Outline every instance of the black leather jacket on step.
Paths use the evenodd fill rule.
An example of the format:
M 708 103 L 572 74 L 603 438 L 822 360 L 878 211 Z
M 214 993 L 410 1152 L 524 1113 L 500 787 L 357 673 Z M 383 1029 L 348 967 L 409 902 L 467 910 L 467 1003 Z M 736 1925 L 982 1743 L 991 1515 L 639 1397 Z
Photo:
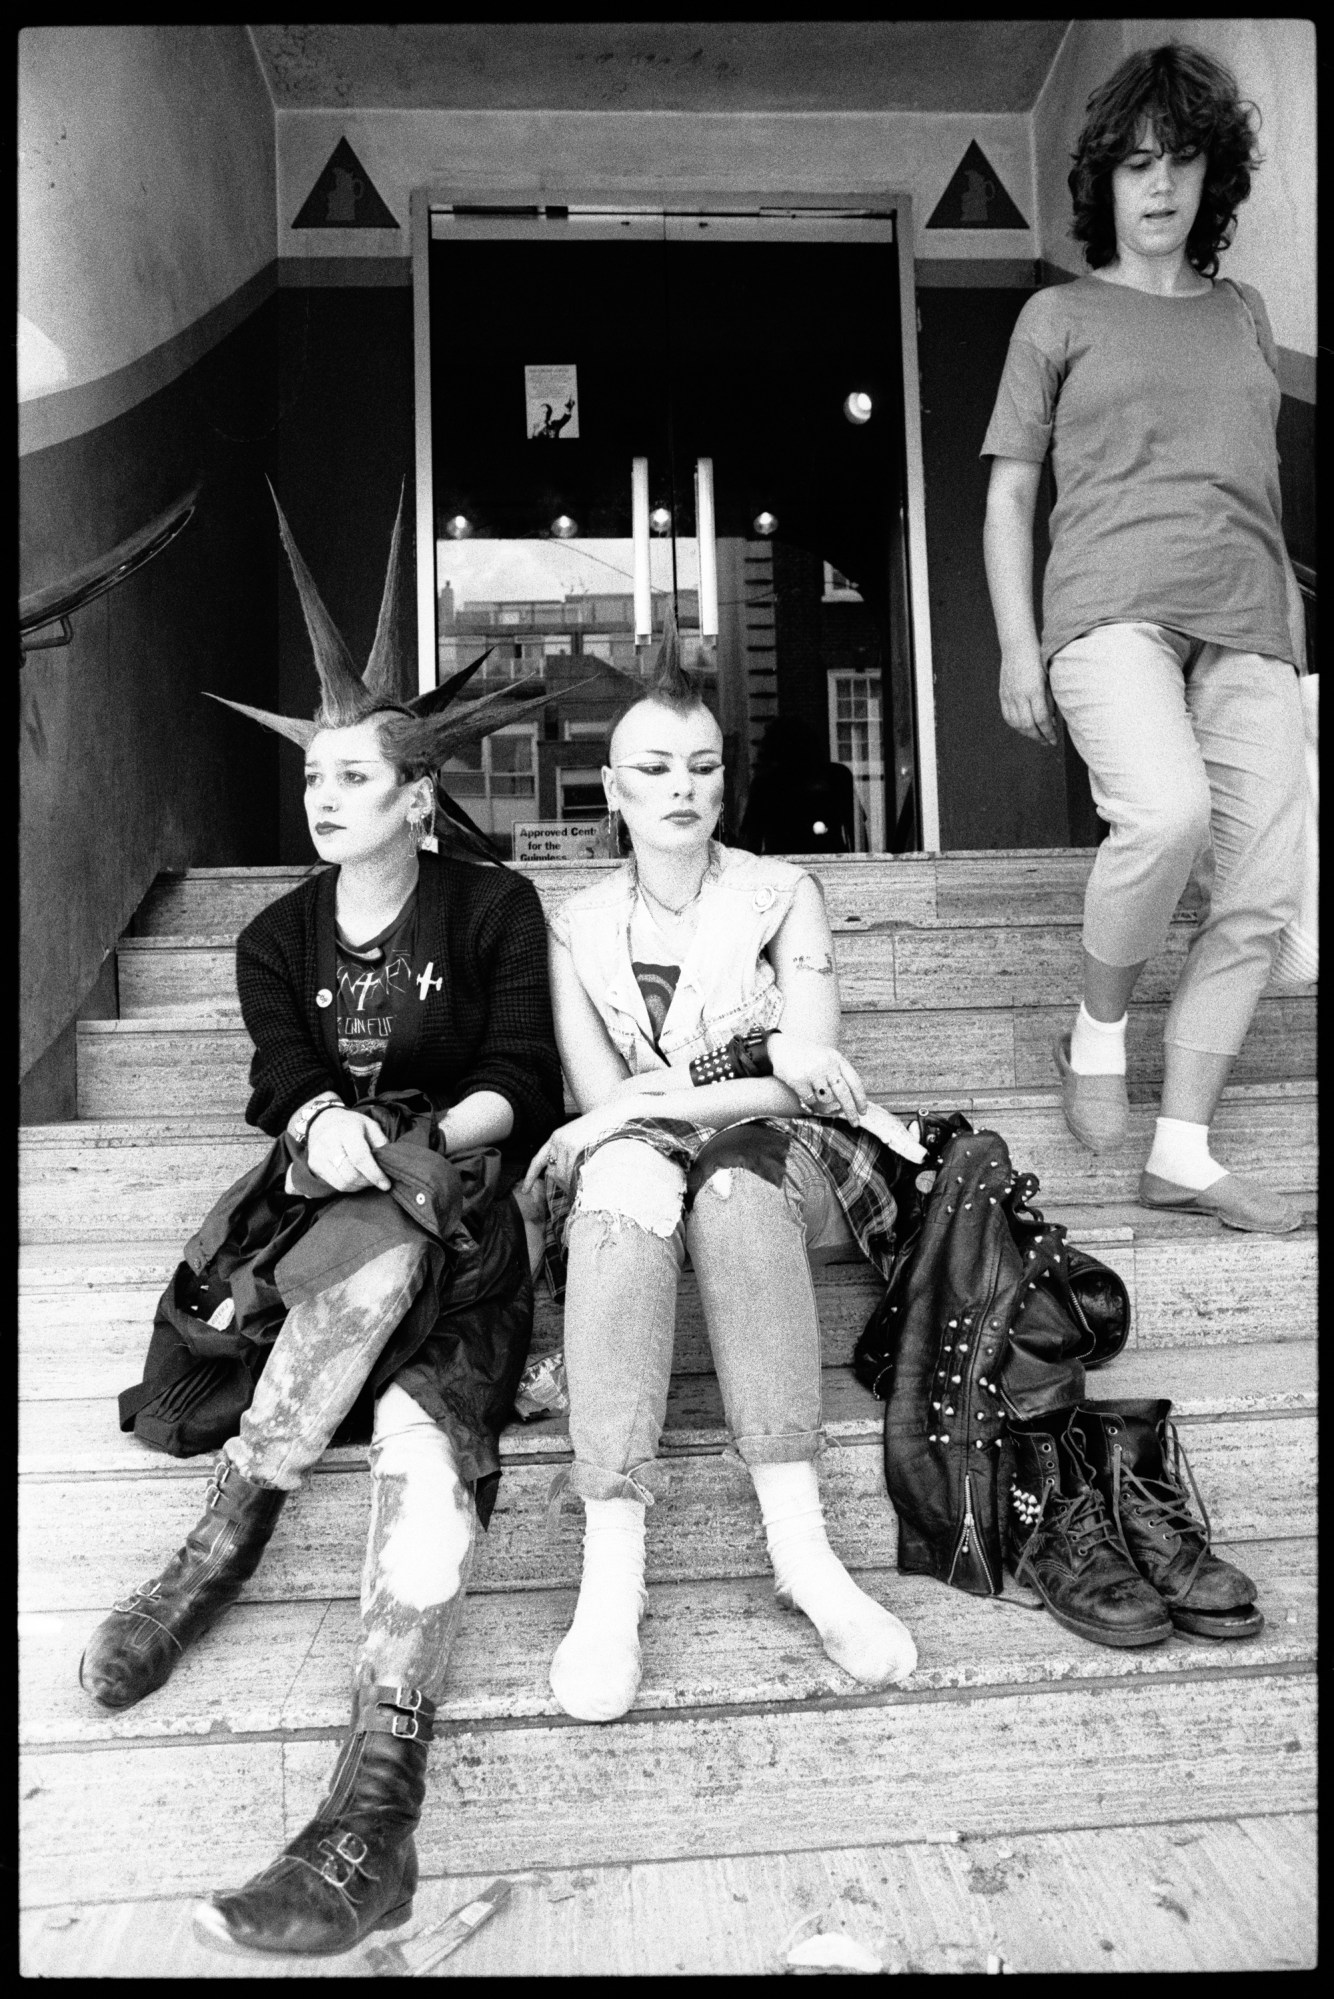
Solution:
M 1117 1273 L 1067 1244 L 1064 1229 L 1028 1206 L 1039 1185 L 1034 1175 L 1015 1172 L 1005 1141 L 992 1131 L 975 1132 L 960 1112 L 922 1120 L 928 1165 L 902 1172 L 894 1190 L 900 1217 L 897 1252 L 886 1293 L 858 1343 L 853 1363 L 859 1379 L 886 1401 L 884 1455 L 886 1484 L 899 1518 L 898 1568 L 905 1573 L 926 1573 L 975 1595 L 1001 1593 L 1007 1419 L 1030 1420 L 1081 1402 L 1085 1367 L 1100 1365 L 1122 1349 L 1129 1331 L 1129 1299 Z

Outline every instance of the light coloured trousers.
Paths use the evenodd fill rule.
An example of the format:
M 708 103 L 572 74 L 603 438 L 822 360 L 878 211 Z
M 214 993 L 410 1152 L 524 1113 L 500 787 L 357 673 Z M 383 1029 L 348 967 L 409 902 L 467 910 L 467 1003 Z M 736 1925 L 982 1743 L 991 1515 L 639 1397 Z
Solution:
M 731 1440 L 737 1454 L 748 1464 L 812 1460 L 822 1447 L 820 1329 L 808 1254 L 853 1241 L 826 1173 L 800 1144 L 754 1126 L 739 1126 L 715 1135 L 689 1172 L 638 1140 L 618 1139 L 601 1146 L 583 1165 L 568 1235 L 565 1348 L 574 1462 L 567 1489 L 584 1498 L 628 1497 L 653 1502 L 653 1466 L 665 1417 L 673 1351 L 678 1278 L 687 1248 L 695 1271 Z
M 371 1515 L 361 1589 L 362 1641 L 355 1669 L 356 1683 L 416 1686 L 434 1701 L 441 1697 L 476 1547 L 476 1515 L 471 1490 L 460 1480 L 449 1438 L 406 1392 L 391 1382 L 377 1398 L 370 1455 Z M 278 1335 L 237 1436 L 224 1446 L 225 1455 L 251 1481 L 289 1491 L 298 1489 L 337 1431 L 419 1288 L 425 1242 L 394 1247 L 291 1311 Z
M 1208 908 L 1197 929 L 1167 1017 L 1164 1040 L 1183 1049 L 1233 1055 L 1240 1049 L 1269 976 L 1280 934 L 1297 910 L 1305 808 L 1304 734 L 1297 673 L 1287 661 L 1225 649 L 1149 623 L 1113 623 L 1096 627 L 1054 655 L 1050 686 L 1075 746 L 1088 767 L 1095 806 L 1111 830 L 1098 849 L 1085 898 L 1083 942 L 1091 956 L 1110 966 L 1136 965 L 1162 949 L 1174 910 L 1202 851 L 1212 840 L 1213 878 Z

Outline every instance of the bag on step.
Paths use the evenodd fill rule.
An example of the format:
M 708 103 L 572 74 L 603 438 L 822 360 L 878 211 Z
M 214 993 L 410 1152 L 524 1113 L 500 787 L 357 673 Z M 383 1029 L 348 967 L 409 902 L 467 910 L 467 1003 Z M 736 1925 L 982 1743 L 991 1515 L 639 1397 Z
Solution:
M 141 1382 L 119 1394 L 119 1429 L 134 1432 L 146 1445 L 181 1458 L 214 1451 L 238 1431 L 241 1416 L 250 1403 L 268 1347 L 250 1349 L 258 1365 L 253 1369 L 231 1340 L 209 1341 L 210 1330 L 224 1334 L 235 1316 L 229 1288 L 183 1261 L 178 1265 L 157 1306 Z
M 1129 1333 L 1129 1298 L 1119 1276 L 1092 1256 L 1068 1246 L 1064 1226 L 1048 1223 L 1032 1204 L 1039 1180 L 1014 1169 L 1006 1143 L 995 1131 L 976 1132 L 961 1112 L 919 1119 L 927 1160 L 905 1187 L 888 1286 L 854 1350 L 857 1379 L 885 1400 L 884 1473 L 899 1522 L 899 1572 L 928 1574 L 972 1594 L 998 1595 L 1003 1589 L 1003 1531 L 1008 1417 L 1034 1418 L 1081 1402 L 1086 1368 L 1101 1366 L 1122 1350 Z

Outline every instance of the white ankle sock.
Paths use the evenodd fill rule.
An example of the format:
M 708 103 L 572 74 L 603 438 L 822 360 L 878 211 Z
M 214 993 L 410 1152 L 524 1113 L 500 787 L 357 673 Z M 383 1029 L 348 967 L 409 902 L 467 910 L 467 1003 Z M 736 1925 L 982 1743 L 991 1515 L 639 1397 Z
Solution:
M 1209 1125 L 1160 1117 L 1156 1120 L 1154 1140 L 1145 1171 L 1194 1191 L 1202 1191 L 1223 1177 L 1227 1171 L 1212 1156 L 1209 1149 Z
M 879 1688 L 904 1679 L 916 1668 L 916 1652 L 912 1637 L 902 1622 L 857 1586 L 827 1543 L 814 1463 L 807 1460 L 749 1467 L 761 1507 L 778 1596 L 803 1612 L 816 1627 L 827 1655 L 861 1684 Z
M 1110 1023 L 1095 1020 L 1082 1001 L 1071 1035 L 1070 1066 L 1076 1073 L 1122 1075 L 1126 1073 L 1126 1032 L 1128 1015 L 1123 1014 L 1119 1021 Z
M 621 1498 L 602 1501 L 586 1499 L 582 1579 L 573 1622 L 553 1657 L 548 1680 L 562 1710 L 581 1720 L 606 1721 L 626 1713 L 633 1701 L 642 1674 L 637 1625 L 648 1603 L 644 1587 L 645 1507 L 642 1502 Z

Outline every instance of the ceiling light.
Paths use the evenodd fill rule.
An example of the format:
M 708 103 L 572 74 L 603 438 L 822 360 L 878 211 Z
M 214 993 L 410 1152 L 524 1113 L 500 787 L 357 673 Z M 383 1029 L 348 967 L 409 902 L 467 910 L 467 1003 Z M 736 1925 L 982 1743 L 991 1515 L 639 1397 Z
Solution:
M 561 513 L 551 523 L 551 533 L 558 538 L 570 538 L 578 534 L 578 523 L 568 515 Z
M 767 510 L 761 512 L 754 518 L 753 526 L 757 534 L 766 537 L 772 536 L 776 531 L 778 524 L 777 517 Z
M 453 539 L 465 538 L 471 535 L 473 531 L 473 522 L 466 516 L 460 513 L 449 518 L 445 524 L 445 534 Z
M 668 533 L 671 527 L 671 514 L 665 507 L 659 506 L 650 513 L 649 520 L 650 526 L 654 533 L 661 535 Z
M 853 391 L 846 398 L 843 405 L 844 414 L 850 422 L 859 425 L 866 423 L 871 416 L 873 406 L 871 397 L 863 391 Z

